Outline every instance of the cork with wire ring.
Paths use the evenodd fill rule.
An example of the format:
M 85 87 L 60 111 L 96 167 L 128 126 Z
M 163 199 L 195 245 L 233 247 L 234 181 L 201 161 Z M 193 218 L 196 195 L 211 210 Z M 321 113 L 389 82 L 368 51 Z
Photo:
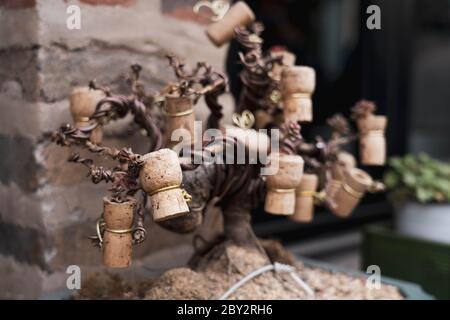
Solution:
M 187 193 L 181 189 L 182 177 L 182 172 L 179 160 L 177 155 L 173 150 L 167 149 L 162 149 L 143 156 L 144 163 L 141 169 L 139 178 L 144 191 L 149 195 L 153 218 L 155 222 L 167 220 L 187 214 L 189 210 L 187 203 L 189 200 Z
M 265 211 L 275 215 L 286 215 L 286 216 L 294 214 L 296 197 L 295 192 L 301 181 L 303 174 L 304 162 L 301 156 L 276 153 L 271 153 L 268 158 L 269 162 L 269 167 L 274 169 L 274 174 L 270 174 L 265 177 L 266 181 L 266 186 Z
M 164 138 L 165 145 L 167 148 L 171 148 L 181 142 L 184 144 L 189 145 L 195 142 L 195 130 L 194 126 L 195 122 L 195 116 L 191 97 L 187 96 L 181 96 L 175 93 L 166 96 L 164 105 L 162 111 L 166 119 Z
M 314 93 L 316 82 L 316 77 L 315 70 L 306 66 L 293 66 L 291 67 L 285 67 L 281 75 L 280 86 L 283 99 L 283 113 L 285 121 L 290 122 L 310 122 L 313 120 L 312 101 L 312 94 Z
M 388 120 L 386 116 L 381 116 L 369 115 L 369 116 L 356 120 L 360 135 L 360 157 L 361 163 L 365 165 L 380 166 L 384 165 L 386 162 L 386 145 L 385 132 Z
M 222 19 L 212 24 L 206 29 L 206 33 L 211 42 L 218 47 L 220 47 L 231 40 L 234 36 L 234 28 L 240 26 L 244 27 L 249 25 L 255 21 L 255 16 L 253 12 L 250 8 L 246 3 L 242 1 L 238 1 L 230 8 L 228 12 L 224 15 Z
M 328 195 L 332 200 L 334 204 L 331 208 L 331 211 L 338 216 L 344 218 L 348 217 L 359 203 L 361 199 L 373 184 L 372 178 L 365 172 L 357 168 L 353 168 L 344 170 L 344 180 L 338 184 L 339 186 L 333 195 Z
M 296 197 L 295 207 L 295 211 L 293 215 L 289 217 L 292 221 L 301 223 L 305 223 L 310 222 L 313 220 L 315 200 L 319 180 L 317 174 L 304 174 L 301 180 L 300 184 L 296 189 L 295 193 Z
M 344 173 L 346 169 L 351 169 L 356 167 L 356 161 L 355 157 L 351 154 L 344 151 L 340 151 L 337 156 L 337 161 L 334 162 L 329 170 L 330 172 L 331 179 L 328 180 L 325 187 L 325 191 L 328 196 L 332 197 L 340 187 L 345 178 Z
M 97 103 L 105 97 L 104 91 L 88 88 L 90 87 L 77 87 L 72 90 L 70 97 L 70 110 L 74 121 L 75 127 L 79 128 L 90 125 L 94 122 L 90 118 L 96 110 Z M 90 141 L 97 145 L 101 144 L 103 136 L 103 131 L 100 125 L 99 125 L 91 132 Z
M 103 219 L 104 223 L 103 236 L 101 237 L 98 229 L 99 236 L 102 243 L 103 255 L 103 262 L 105 266 L 113 268 L 125 268 L 130 266 L 132 261 L 133 229 L 134 213 L 135 213 L 137 202 L 132 198 L 128 198 L 127 201 L 120 203 L 114 202 L 109 198 L 105 197 L 103 200 L 104 204 Z

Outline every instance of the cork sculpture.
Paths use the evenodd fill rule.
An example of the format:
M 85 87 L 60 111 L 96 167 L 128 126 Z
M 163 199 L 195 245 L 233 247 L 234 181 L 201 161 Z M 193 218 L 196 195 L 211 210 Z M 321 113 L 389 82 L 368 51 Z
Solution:
M 254 22 L 254 15 L 244 2 L 237 2 L 221 20 L 208 27 L 207 34 L 216 45 L 220 46 L 234 37 L 242 47 L 238 59 L 242 67 L 239 75 L 243 88 L 236 104 L 233 119 L 235 125 L 223 125 L 223 107 L 219 99 L 228 89 L 227 75 L 215 71 L 209 63 L 200 62 L 191 68 L 174 55 L 168 55 L 169 63 L 175 72 L 176 83 L 167 83 L 160 91 L 146 90 L 139 75 L 143 67 L 132 65 L 133 76 L 123 85 L 131 85 L 128 91 L 120 85 L 121 93 L 112 91 L 116 84 L 98 87 L 92 80 L 88 88 L 75 88 L 70 97 L 70 107 L 75 123 L 60 125 L 56 131 L 44 133 L 45 138 L 62 147 L 75 147 L 96 156 L 91 159 L 76 153 L 69 158 L 69 162 L 84 165 L 90 180 L 96 184 L 103 182 L 109 184 L 108 196 L 103 199 L 104 210 L 97 226 L 97 235 L 90 238 L 102 250 L 104 265 L 116 268 L 129 267 L 132 257 L 132 246 L 145 240 L 144 218 L 149 215 L 162 228 L 182 234 L 194 233 L 208 217 L 213 206 L 223 215 L 223 231 L 207 245 L 207 250 L 197 250 L 191 260 L 194 271 L 202 272 L 194 266 L 205 266 L 226 256 L 229 244 L 264 249 L 251 228 L 251 211 L 264 202 L 265 211 L 271 214 L 287 216 L 294 222 L 307 223 L 314 219 L 314 205 L 324 206 L 343 219 L 350 215 L 366 193 L 383 189 L 367 173 L 357 168 L 355 158 L 343 151 L 345 146 L 360 138 L 361 159 L 364 164 L 383 164 L 386 156 L 384 134 L 387 118 L 374 115 L 375 105 L 363 100 L 352 109 L 352 116 L 359 130 L 358 134 L 353 132 L 345 116 L 337 115 L 326 121 L 332 132 L 328 139 L 316 135 L 310 142 L 301 133 L 301 123 L 313 121 L 312 98 L 316 84 L 315 70 L 305 66 L 295 66 L 295 56 L 287 52 L 277 53 L 263 52 L 261 33 L 264 26 Z M 139 137 L 147 140 L 145 154 L 135 153 L 130 147 L 117 148 L 101 145 L 101 125 L 130 116 L 133 126 L 142 133 Z M 189 155 L 174 152 L 172 134 L 181 129 L 180 136 L 186 144 L 195 142 L 193 103 L 203 98 L 210 112 L 205 128 L 216 129 L 217 137 L 204 137 L 198 147 Z M 252 157 L 245 157 L 245 163 L 228 162 L 226 148 L 230 146 L 235 150 L 242 145 L 253 154 L 268 155 L 264 162 L 252 161 Z M 270 127 L 279 131 L 261 132 L 255 130 L 255 120 L 261 115 L 261 127 Z M 197 164 L 196 159 L 208 159 L 212 154 L 215 162 L 204 161 Z M 98 163 L 100 156 L 109 159 L 107 163 Z M 101 99 L 101 109 L 95 110 Z M 279 144 L 271 144 L 275 138 Z

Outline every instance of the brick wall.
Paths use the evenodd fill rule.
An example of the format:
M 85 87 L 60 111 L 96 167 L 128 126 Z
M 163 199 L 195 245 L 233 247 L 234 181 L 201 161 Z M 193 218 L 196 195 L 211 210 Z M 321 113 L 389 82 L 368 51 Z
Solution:
M 175 4 L 168 5 L 162 0 L 85 0 L 75 1 L 53 0 L 0 0 L 0 147 L 0 274 L 9 276 L 0 276 L 0 298 L 34 298 L 65 285 L 65 271 L 68 265 L 77 264 L 86 272 L 98 269 L 102 260 L 100 252 L 94 249 L 86 238 L 94 233 L 94 224 L 101 212 L 101 198 L 106 192 L 106 185 L 93 185 L 79 173 L 82 168 L 65 163 L 70 150 L 40 144 L 37 139 L 43 131 L 55 129 L 60 123 L 70 121 L 67 96 L 73 86 L 86 84 L 94 78 L 100 83 L 115 83 L 118 91 L 131 63 L 140 63 L 144 68 L 144 80 L 148 88 L 159 89 L 172 75 L 164 56 L 169 51 L 186 58 L 187 63 L 205 60 L 222 70 L 226 48 L 218 49 L 210 45 L 203 32 L 204 26 L 183 17 Z M 136 249 L 134 268 L 139 269 L 144 264 L 158 268 L 165 258 L 164 250 L 180 250 L 180 244 L 190 244 L 190 236 L 174 235 L 151 224 L 147 241 Z M 139 135 L 129 136 L 123 134 L 120 123 L 106 129 L 105 144 L 119 147 L 132 146 L 134 151 L 144 153 L 146 148 Z M 66 25 L 66 7 L 75 3 L 81 7 L 81 30 L 67 30 Z M 199 118 L 206 118 L 205 106 L 199 106 L 197 111 Z M 188 255 L 188 248 L 178 255 L 180 264 Z

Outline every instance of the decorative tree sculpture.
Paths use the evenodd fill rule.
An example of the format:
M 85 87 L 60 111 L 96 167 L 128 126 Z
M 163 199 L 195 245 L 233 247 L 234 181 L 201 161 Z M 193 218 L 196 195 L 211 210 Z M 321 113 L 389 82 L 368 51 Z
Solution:
M 164 228 L 179 233 L 193 232 L 203 221 L 210 203 L 220 208 L 223 214 L 224 232 L 218 239 L 196 252 L 189 265 L 193 268 L 223 254 L 228 244 L 255 248 L 271 262 L 251 226 L 251 210 L 264 201 L 267 213 L 287 216 L 296 222 L 309 222 L 313 219 L 314 205 L 323 205 L 339 216 L 347 218 L 366 192 L 382 191 L 382 184 L 373 181 L 369 175 L 356 167 L 356 161 L 353 156 L 343 151 L 343 146 L 361 137 L 363 163 L 380 165 L 384 163 L 384 141 L 385 117 L 378 118 L 373 115 L 375 108 L 371 103 L 361 102 L 353 108 L 353 118 L 358 122 L 359 134 L 352 133 L 348 121 L 341 115 L 336 115 L 327 121 L 333 132 L 329 141 L 317 136 L 313 142 L 306 142 L 301 135 L 301 123 L 313 121 L 312 95 L 315 87 L 315 73 L 312 68 L 294 65 L 295 56 L 285 50 L 262 51 L 262 23 L 253 23 L 254 17 L 249 8 L 238 10 L 242 3 L 237 3 L 222 19 L 208 28 L 208 35 L 218 46 L 230 40 L 233 35 L 243 48 L 238 57 L 244 68 L 239 76 L 244 86 L 233 117 L 235 127 L 221 125 L 222 107 L 217 100 L 227 89 L 227 76 L 213 70 L 209 64 L 199 63 L 190 70 L 176 56 L 169 55 L 168 59 L 177 79 L 176 83 L 170 83 L 160 92 L 149 96 L 140 80 L 141 66 L 131 66 L 131 86 L 129 95 L 116 94 L 106 87 L 91 82 L 88 88 L 75 88 L 70 98 L 74 124 L 63 124 L 58 131 L 47 134 L 48 138 L 59 145 L 68 147 L 80 146 L 91 152 L 106 156 L 117 162 L 115 167 L 107 168 L 96 165 L 93 160 L 73 154 L 68 161 L 86 166 L 93 183 L 105 182 L 110 184 L 110 194 L 103 199 L 104 211 L 96 226 L 97 234 L 91 240 L 103 249 L 104 265 L 111 267 L 127 267 L 131 264 L 132 245 L 141 243 L 146 237 L 143 221 L 147 215 Z M 150 141 L 149 154 L 137 154 L 128 149 L 119 150 L 101 145 L 101 127 L 128 115 L 132 115 L 136 123 Z M 202 96 L 211 112 L 205 128 L 222 129 L 222 135 L 209 140 L 194 133 L 194 107 Z M 228 151 L 237 156 L 239 147 L 248 151 L 253 148 L 268 156 L 250 160 L 250 152 L 245 153 L 246 162 L 230 161 Z M 270 137 L 266 133 L 256 132 L 254 127 L 280 129 L 279 150 L 270 150 Z M 181 145 L 186 146 L 178 153 L 170 149 L 180 142 L 172 140 L 172 133 L 179 129 L 183 130 Z M 260 170 L 276 163 L 279 169 L 274 175 L 262 176 Z M 195 158 L 216 160 L 196 163 Z

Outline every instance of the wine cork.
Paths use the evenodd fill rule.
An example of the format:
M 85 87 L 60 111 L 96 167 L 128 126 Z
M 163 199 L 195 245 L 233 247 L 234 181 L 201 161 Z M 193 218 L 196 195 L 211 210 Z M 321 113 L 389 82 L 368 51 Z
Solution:
M 328 197 L 332 198 L 336 192 L 340 187 L 341 184 L 344 180 L 344 171 L 348 169 L 356 168 L 356 161 L 355 157 L 351 154 L 347 152 L 343 151 L 344 152 L 339 152 L 337 156 L 337 161 L 330 167 L 331 180 L 327 181 L 325 188 L 325 191 Z
M 295 210 L 294 215 L 288 217 L 293 221 L 303 223 L 311 222 L 313 219 L 314 210 L 315 194 L 317 190 L 319 181 L 318 176 L 314 174 L 304 174 L 301 180 L 300 184 L 296 189 L 296 197 Z
M 92 124 L 93 123 L 89 119 L 94 113 L 96 109 L 97 103 L 105 97 L 104 91 L 91 89 L 88 87 L 77 87 L 72 90 L 70 97 L 70 110 L 76 127 L 78 128 Z M 97 126 L 91 133 L 90 139 L 92 143 L 97 144 L 101 144 L 102 140 L 103 134 L 101 126 Z
M 163 110 L 166 120 L 166 128 L 164 136 L 165 146 L 171 148 L 180 143 L 189 145 L 195 142 L 195 129 L 194 131 L 195 116 L 191 98 L 186 96 L 181 97 L 177 95 L 168 95 L 165 100 L 165 105 Z
M 296 55 L 288 51 L 284 50 L 274 50 L 272 51 L 271 52 L 271 56 L 276 58 L 278 57 L 282 57 L 282 62 L 281 64 L 275 63 L 271 71 L 271 75 L 273 79 L 277 81 L 281 80 L 281 75 L 284 68 L 285 67 L 291 67 L 295 65 L 296 57 Z
M 266 187 L 267 191 L 265 201 L 265 211 L 275 215 L 290 215 L 294 214 L 296 197 L 295 192 L 301 181 L 303 174 L 304 161 L 299 155 L 290 155 L 275 153 L 269 154 L 269 165 L 274 166 L 272 165 L 278 166 L 278 172 L 273 175 L 268 175 L 266 178 Z
M 105 229 L 103 237 L 103 262 L 105 266 L 113 268 L 125 268 L 131 265 L 132 253 L 132 246 L 133 242 L 132 235 L 132 227 L 136 205 L 136 201 L 130 198 L 128 201 L 121 203 L 112 202 L 109 198 L 104 198 L 104 208 L 103 217 L 105 224 Z
M 316 77 L 315 70 L 309 67 L 303 66 L 295 66 L 291 67 L 285 67 L 282 72 L 281 77 L 280 84 L 283 100 L 283 114 L 286 122 L 311 122 L 313 118 L 312 105 L 312 94 L 314 93 L 316 82 Z
M 372 115 L 358 120 L 357 119 L 357 124 L 360 134 L 360 159 L 362 164 L 366 165 L 381 166 L 386 163 L 386 146 L 385 131 L 387 124 L 387 117 L 383 116 L 376 116 Z
M 220 47 L 224 44 L 230 41 L 234 36 L 234 28 L 238 26 L 244 27 L 249 25 L 255 20 L 255 16 L 253 12 L 245 2 L 239 1 L 233 5 L 221 20 L 212 24 L 206 29 L 206 33 L 211 42 L 218 47 Z
M 333 200 L 335 205 L 331 208 L 332 212 L 338 216 L 344 218 L 348 217 L 352 212 L 373 182 L 372 178 L 365 172 L 361 170 L 356 168 L 346 169 L 344 172 L 344 181 L 339 184 L 339 187 L 334 194 L 331 199 Z
M 187 214 L 189 210 L 186 200 L 181 189 L 182 177 L 182 172 L 179 160 L 177 154 L 173 151 L 169 149 L 162 149 L 148 154 L 143 157 L 144 164 L 140 172 L 140 181 L 143 188 L 150 198 L 154 221 L 161 221 L 173 218 Z
M 290 122 L 311 122 L 313 119 L 312 101 L 309 95 L 305 95 L 294 95 L 289 98 L 283 100 L 283 113 L 285 121 Z

